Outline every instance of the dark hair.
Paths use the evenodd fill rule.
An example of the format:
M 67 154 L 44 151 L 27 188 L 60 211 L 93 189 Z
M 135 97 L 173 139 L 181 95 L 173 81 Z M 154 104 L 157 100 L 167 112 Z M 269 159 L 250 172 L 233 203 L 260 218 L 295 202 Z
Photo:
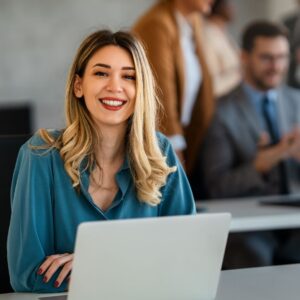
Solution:
M 249 24 L 245 29 L 242 35 L 242 49 L 248 52 L 249 52 L 253 49 L 256 38 L 261 37 L 271 38 L 282 37 L 288 38 L 288 30 L 284 27 L 279 24 L 271 22 L 272 21 L 261 20 L 263 21 L 256 21 Z

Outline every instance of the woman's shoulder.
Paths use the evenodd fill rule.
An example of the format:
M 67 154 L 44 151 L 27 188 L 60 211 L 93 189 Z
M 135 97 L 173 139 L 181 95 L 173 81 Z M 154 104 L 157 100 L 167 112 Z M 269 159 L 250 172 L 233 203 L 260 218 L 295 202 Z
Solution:
M 24 154 L 26 153 L 31 154 L 35 154 L 45 156 L 47 156 L 54 151 L 58 151 L 55 147 L 51 147 L 51 143 L 48 142 L 47 139 L 55 141 L 62 134 L 62 130 L 46 129 L 42 129 L 33 134 L 33 136 L 28 139 L 22 146 L 19 151 Z
M 174 10 L 171 4 L 166 1 L 165 3 L 161 2 L 156 3 L 151 7 L 139 18 L 139 22 L 137 23 L 153 23 L 160 22 L 158 23 L 163 24 L 166 22 L 170 22 L 172 18 L 172 15 Z
M 50 129 L 41 129 L 43 130 L 39 130 L 26 142 L 30 145 L 34 147 L 40 147 L 47 146 L 48 143 L 47 142 L 43 136 L 42 131 L 45 135 L 46 133 L 51 139 L 55 140 L 62 134 L 62 130 Z
M 156 132 L 157 140 L 158 140 L 158 144 L 160 148 L 163 155 L 164 156 L 166 157 L 166 160 L 169 166 L 173 166 L 178 165 L 178 162 L 176 154 L 170 141 L 167 136 L 160 132 Z
M 170 142 L 168 138 L 162 133 L 157 131 L 156 134 L 159 146 L 162 151 L 165 152 L 167 151 L 172 147 Z

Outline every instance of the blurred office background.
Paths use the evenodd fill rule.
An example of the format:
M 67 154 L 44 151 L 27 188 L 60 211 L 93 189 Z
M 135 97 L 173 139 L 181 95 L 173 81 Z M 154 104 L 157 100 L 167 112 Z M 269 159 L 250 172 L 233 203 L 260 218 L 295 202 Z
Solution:
M 105 27 L 115 30 L 120 29 L 128 29 L 145 10 L 152 5 L 155 0 L 49 0 L 0 0 L 0 55 L 0 106 L 32 103 L 33 109 L 33 115 L 32 129 L 35 130 L 40 127 L 53 128 L 60 128 L 64 126 L 64 88 L 68 70 L 76 49 L 84 36 L 96 29 Z M 296 8 L 296 0 L 233 0 L 236 10 L 236 18 L 230 29 L 234 37 L 238 39 L 241 28 L 249 21 L 256 18 L 264 18 L 279 20 L 285 15 Z M 17 122 L 18 116 L 10 117 L 10 122 Z

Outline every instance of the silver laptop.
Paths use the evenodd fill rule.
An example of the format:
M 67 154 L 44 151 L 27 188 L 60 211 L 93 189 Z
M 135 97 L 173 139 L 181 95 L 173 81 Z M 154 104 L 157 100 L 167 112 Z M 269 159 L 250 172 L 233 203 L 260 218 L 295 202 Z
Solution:
M 80 300 L 84 299 L 93 300 L 103 299 L 108 300 L 167 300 L 213 300 L 216 295 L 219 278 L 230 222 L 230 214 L 224 213 L 217 214 L 202 214 L 194 216 L 184 216 L 138 219 L 82 223 L 79 227 L 76 241 L 74 262 L 69 291 L 68 300 Z M 59 299 L 55 297 L 46 298 L 39 299 Z

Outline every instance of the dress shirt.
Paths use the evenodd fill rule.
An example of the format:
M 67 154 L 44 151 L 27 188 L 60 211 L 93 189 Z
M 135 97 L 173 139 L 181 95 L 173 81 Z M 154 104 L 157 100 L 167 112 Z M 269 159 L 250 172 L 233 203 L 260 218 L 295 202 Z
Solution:
M 277 91 L 274 89 L 269 90 L 266 92 L 259 91 L 255 89 L 248 84 L 247 83 L 243 83 L 243 87 L 251 103 L 255 109 L 256 110 L 260 125 L 260 127 L 263 131 L 268 132 L 268 128 L 263 114 L 262 101 L 265 96 L 267 96 L 269 100 L 273 102 L 273 103 L 274 104 L 269 107 L 269 111 L 273 120 L 279 121 L 277 109 Z M 278 124 L 279 132 L 280 135 L 280 124 Z
M 39 267 L 46 257 L 54 254 L 73 253 L 77 227 L 81 223 L 87 221 L 100 221 L 120 219 L 195 214 L 195 206 L 193 196 L 185 174 L 169 142 L 163 134 L 157 133 L 159 144 L 169 166 L 177 166 L 177 171 L 169 175 L 165 186 L 161 187 L 162 201 L 158 206 L 152 206 L 138 200 L 129 164 L 127 158 L 116 175 L 116 179 L 119 189 L 111 206 L 105 211 L 101 210 L 93 201 L 88 191 L 90 173 L 82 168 L 81 176 L 81 189 L 79 193 L 73 188 L 71 180 L 64 168 L 64 163 L 57 149 L 45 150 L 33 150 L 29 145 L 35 146 L 45 144 L 38 135 L 33 136 L 28 142 L 21 147 L 18 157 L 13 178 L 11 198 L 12 212 L 8 236 L 8 263 L 12 287 L 19 292 L 57 292 L 64 291 L 67 285 L 65 281 L 59 288 L 54 288 L 54 282 L 61 269 L 60 268 L 48 283 L 43 283 L 43 276 L 37 274 Z M 53 135 L 58 136 L 60 131 L 55 131 Z
M 202 80 L 202 72 L 198 57 L 196 51 L 196 46 L 194 40 L 194 34 L 192 28 L 188 22 L 180 12 L 176 11 L 175 14 L 176 20 L 179 28 L 180 38 L 180 43 L 182 51 L 184 63 L 185 70 L 185 82 L 182 103 L 181 122 L 183 126 L 187 126 L 190 122 L 193 109 L 200 87 Z M 182 150 L 186 148 L 186 143 L 182 135 L 175 135 L 170 137 L 170 140 L 175 150 Z

